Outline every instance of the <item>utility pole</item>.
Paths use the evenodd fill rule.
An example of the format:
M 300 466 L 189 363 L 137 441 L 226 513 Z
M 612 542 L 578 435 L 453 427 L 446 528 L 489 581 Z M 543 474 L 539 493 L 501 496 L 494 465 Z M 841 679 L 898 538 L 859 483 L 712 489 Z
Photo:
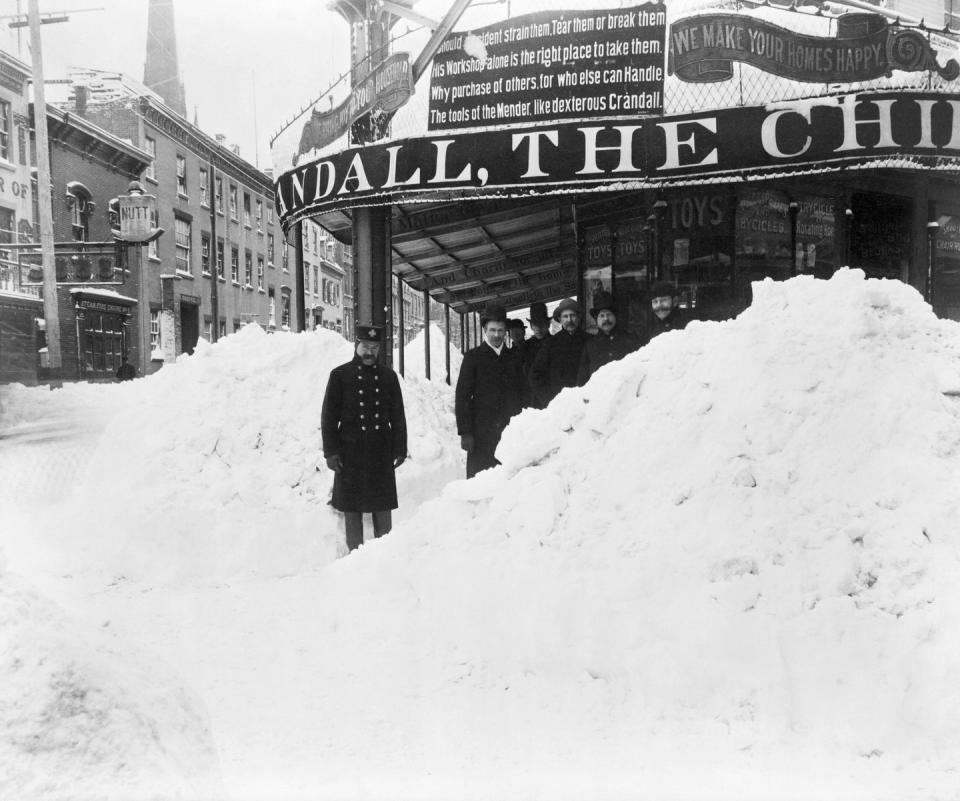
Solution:
M 47 347 L 51 380 L 57 382 L 61 379 L 62 365 L 57 285 L 55 267 L 50 166 L 40 23 L 39 0 L 29 0 L 29 19 L 34 99 L 34 119 L 38 176 L 38 209 L 43 276 L 43 297 Z

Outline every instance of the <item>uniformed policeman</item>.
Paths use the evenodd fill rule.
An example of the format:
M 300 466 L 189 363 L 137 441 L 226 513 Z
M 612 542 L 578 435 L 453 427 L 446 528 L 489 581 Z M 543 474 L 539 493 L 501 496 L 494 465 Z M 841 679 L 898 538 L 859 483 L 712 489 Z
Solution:
M 399 381 L 394 371 L 378 362 L 383 333 L 382 326 L 358 325 L 356 332 L 356 351 L 352 360 L 333 369 L 329 376 L 321 413 L 321 428 L 323 451 L 327 466 L 335 473 L 331 506 L 345 514 L 347 546 L 352 551 L 363 543 L 363 513 L 372 513 L 375 537 L 389 533 L 392 525 L 392 510 L 398 506 L 395 471 L 407 458 L 407 435 L 403 401 Z

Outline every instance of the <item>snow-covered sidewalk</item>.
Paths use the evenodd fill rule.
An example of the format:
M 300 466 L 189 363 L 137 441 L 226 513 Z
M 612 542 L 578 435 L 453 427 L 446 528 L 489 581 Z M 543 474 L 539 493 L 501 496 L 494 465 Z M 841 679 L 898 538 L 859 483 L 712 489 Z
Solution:
M 329 478 L 315 470 L 317 435 L 304 410 L 317 407 L 326 373 L 344 354 L 318 357 L 319 340 L 228 340 L 159 374 L 145 414 L 134 404 L 108 422 L 87 481 L 63 509 L 20 509 L 4 532 L 6 598 L 0 629 L 14 644 L 0 651 L 0 679 L 39 696 L 52 685 L 39 664 L 83 664 L 82 631 L 110 670 L 86 671 L 85 694 L 40 709 L 24 710 L 0 692 L 0 726 L 18 735 L 0 751 L 0 764 L 17 766 L 0 794 L 48 799 L 84 797 L 29 781 L 30 772 L 57 763 L 92 796 L 141 797 L 124 789 L 156 785 L 156 798 L 209 798 L 218 780 L 229 799 L 506 799 L 661 798 L 927 801 L 958 798 L 960 663 L 960 325 L 936 319 L 915 291 L 897 282 L 867 281 L 859 271 L 841 271 L 829 283 L 806 278 L 756 285 L 754 306 L 733 322 L 693 324 L 602 370 L 584 388 L 564 391 L 546 411 L 526 411 L 509 426 L 498 454 L 504 466 L 463 482 L 447 386 L 405 381 L 408 419 L 419 419 L 405 495 L 413 501 L 389 536 L 337 560 L 338 520 L 323 505 Z M 57 733 L 104 709 L 89 702 L 116 685 L 128 688 L 112 708 L 137 709 L 125 720 L 150 721 L 170 760 L 158 762 L 132 723 L 122 771 L 97 741 L 63 737 L 42 753 L 26 746 L 40 721 Z M 39 608 L 73 637 L 63 656 L 35 642 L 26 621 Z M 119 520 L 98 504 L 92 486 L 117 487 L 124 502 Z M 161 705 L 138 678 L 145 654 L 159 667 L 154 692 L 177 702 Z

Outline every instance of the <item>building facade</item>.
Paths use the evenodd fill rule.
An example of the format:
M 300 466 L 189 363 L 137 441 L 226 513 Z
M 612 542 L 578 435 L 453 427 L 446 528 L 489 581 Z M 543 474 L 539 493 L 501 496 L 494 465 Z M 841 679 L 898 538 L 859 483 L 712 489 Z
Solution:
M 32 188 L 31 182 L 27 83 L 30 72 L 30 66 L 0 50 L 0 382 L 11 381 L 34 383 L 37 379 L 41 341 L 39 322 L 43 316 L 39 288 L 24 285 L 21 268 L 14 252 L 3 248 L 1 244 L 32 240 L 33 235 Z
M 85 120 L 48 105 L 47 114 L 51 176 L 51 199 L 54 241 L 58 243 L 55 258 L 58 282 L 58 306 L 62 375 L 64 380 L 113 381 L 125 357 L 142 373 L 146 357 L 139 333 L 143 319 L 142 307 L 147 298 L 145 290 L 143 248 L 118 244 L 113 237 L 118 222 L 111 214 L 111 201 L 128 193 L 131 182 L 138 180 L 151 162 L 151 156 Z
M 284 238 L 274 210 L 272 179 L 247 162 L 219 136 L 211 137 L 166 106 L 152 91 L 121 74 L 88 71 L 74 74 L 59 92 L 61 109 L 91 121 L 149 154 L 153 158 L 143 175 L 144 191 L 157 197 L 157 224 L 165 233 L 145 248 L 145 277 L 148 301 L 140 332 L 144 372 L 151 372 L 183 353 L 191 353 L 200 337 L 214 341 L 254 322 L 269 330 L 300 330 L 296 312 L 293 251 Z
M 305 308 L 310 331 L 321 327 L 335 331 L 349 339 L 353 337 L 352 328 L 347 326 L 344 316 L 344 291 L 345 269 L 337 260 L 336 241 L 316 222 L 308 219 L 301 228 L 303 251 L 303 277 Z

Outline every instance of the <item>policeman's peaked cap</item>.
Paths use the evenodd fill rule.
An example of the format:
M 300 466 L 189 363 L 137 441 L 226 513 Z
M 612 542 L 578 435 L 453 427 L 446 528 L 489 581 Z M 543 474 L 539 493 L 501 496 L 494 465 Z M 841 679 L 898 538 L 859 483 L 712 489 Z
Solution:
M 382 342 L 384 327 L 382 326 L 367 324 L 357 324 L 355 331 L 355 337 L 357 342 L 374 342 L 378 343 Z

